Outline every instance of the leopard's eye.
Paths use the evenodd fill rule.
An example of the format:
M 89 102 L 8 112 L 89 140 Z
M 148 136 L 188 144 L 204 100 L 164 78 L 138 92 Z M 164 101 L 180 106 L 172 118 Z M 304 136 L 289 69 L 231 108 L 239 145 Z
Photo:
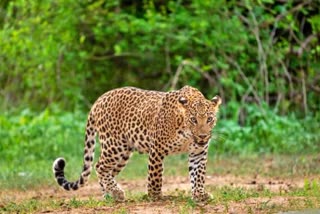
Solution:
M 190 119 L 192 123 L 197 124 L 197 119 L 195 117 L 191 117 Z
M 212 122 L 213 121 L 213 117 L 208 117 L 207 122 L 208 123 Z

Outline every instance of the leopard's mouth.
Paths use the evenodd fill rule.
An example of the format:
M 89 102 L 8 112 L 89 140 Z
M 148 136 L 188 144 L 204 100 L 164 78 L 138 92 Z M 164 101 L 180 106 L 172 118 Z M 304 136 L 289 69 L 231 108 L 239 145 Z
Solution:
M 209 136 L 203 137 L 199 137 L 194 135 L 193 138 L 193 140 L 195 144 L 200 146 L 204 146 L 208 144 L 211 137 L 212 136 L 207 135 Z
M 206 141 L 199 141 L 201 142 L 197 142 L 195 143 L 201 146 L 203 146 L 207 145 L 208 142 Z
M 196 144 L 200 146 L 204 146 L 208 144 L 208 141 L 194 139 L 195 144 Z

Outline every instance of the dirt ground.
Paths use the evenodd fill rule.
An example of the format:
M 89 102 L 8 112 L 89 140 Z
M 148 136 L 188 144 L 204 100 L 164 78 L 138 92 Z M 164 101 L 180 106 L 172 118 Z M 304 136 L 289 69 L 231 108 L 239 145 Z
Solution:
M 158 213 L 164 214 L 169 213 L 181 213 L 182 208 L 178 204 L 174 205 L 170 198 L 176 189 L 183 190 L 188 194 L 190 189 L 189 179 L 186 177 L 170 177 L 164 179 L 163 189 L 164 199 L 157 202 L 149 202 L 145 201 L 132 203 L 129 202 L 119 203 L 113 206 L 85 207 L 76 208 L 64 207 L 63 203 L 57 211 L 49 208 L 41 213 L 110 213 L 119 211 L 123 208 L 130 213 L 143 213 L 141 214 Z M 68 192 L 63 190 L 58 187 L 54 187 L 24 191 L 0 192 L 0 202 L 4 203 L 5 201 L 18 203 L 32 199 L 42 200 L 57 199 L 64 199 L 68 200 L 74 198 L 81 200 L 89 199 L 102 200 L 102 195 L 97 181 L 91 180 L 87 186 L 77 191 Z M 271 191 L 290 191 L 291 188 L 298 187 L 303 187 L 304 183 L 304 178 L 280 179 L 274 178 L 271 180 L 267 178 L 257 177 L 244 177 L 228 175 L 222 176 L 207 176 L 206 181 L 206 185 L 220 187 L 224 186 L 250 188 L 263 189 L 268 189 Z M 293 197 L 283 196 L 268 198 L 255 197 L 239 202 L 230 202 L 227 207 L 225 204 L 210 204 L 194 208 L 191 213 L 247 213 L 249 208 L 255 213 L 265 213 L 258 208 L 265 202 L 270 206 L 285 205 L 289 204 Z M 126 192 L 146 192 L 146 180 L 133 180 L 135 181 L 120 180 L 119 182 Z M 190 213 L 189 209 L 184 213 Z

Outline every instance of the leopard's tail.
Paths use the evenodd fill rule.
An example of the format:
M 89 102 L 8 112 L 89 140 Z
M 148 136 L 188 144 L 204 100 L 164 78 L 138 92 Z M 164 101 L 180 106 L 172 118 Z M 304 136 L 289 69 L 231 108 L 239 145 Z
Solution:
M 84 152 L 83 169 L 80 175 L 80 177 L 77 181 L 71 182 L 66 179 L 64 173 L 64 168 L 66 164 L 66 161 L 62 158 L 58 158 L 54 161 L 53 166 L 53 171 L 56 180 L 59 185 L 66 190 L 76 190 L 85 185 L 87 182 L 89 178 L 92 169 L 94 156 L 94 152 L 95 142 L 96 133 L 95 122 L 92 113 L 90 113 L 88 117 L 86 129 L 85 144 Z

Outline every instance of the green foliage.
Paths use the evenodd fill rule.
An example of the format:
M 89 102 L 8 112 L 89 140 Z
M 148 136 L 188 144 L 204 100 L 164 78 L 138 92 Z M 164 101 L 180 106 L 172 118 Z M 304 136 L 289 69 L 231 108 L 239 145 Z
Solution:
M 62 113 L 56 110 L 46 110 L 40 113 L 31 112 L 28 108 L 17 115 L 7 113 L 0 116 L 0 136 L 2 139 L 0 146 L 0 154 L 4 161 L 1 161 L 0 166 L 2 170 L 0 177 L 1 186 L 12 185 L 21 188 L 36 184 L 44 178 L 52 178 L 51 165 L 54 160 L 59 156 L 63 156 L 67 153 L 72 156 L 80 156 L 83 152 L 83 148 L 84 135 L 78 134 L 84 132 L 84 129 L 86 116 L 80 112 L 66 113 Z M 68 164 L 79 166 L 78 168 L 71 168 L 70 175 L 78 175 L 81 169 L 82 157 L 77 159 L 71 159 Z M 15 180 L 13 184 L 5 182 L 9 180 Z
M 196 86 L 209 96 L 219 93 L 225 102 L 253 103 L 259 106 L 264 102 L 278 109 L 280 114 L 286 114 L 292 110 L 305 113 L 319 111 L 319 95 L 319 40 L 319 1 L 232 1 L 218 0 L 168 1 L 147 0 L 138 2 L 97 0 L 88 2 L 76 1 L 34 1 L 30 3 L 20 0 L 2 2 L 0 17 L 0 65 L 1 103 L 1 108 L 8 109 L 10 105 L 27 106 L 40 110 L 54 102 L 70 110 L 77 106 L 88 107 L 100 94 L 109 89 L 125 85 L 131 85 L 149 89 L 164 89 L 177 88 L 186 84 Z
M 241 126 L 233 120 L 226 120 L 220 119 L 216 127 L 213 131 L 213 139 L 211 148 L 214 152 L 223 154 L 227 152 L 236 154 L 241 153 L 243 154 L 255 152 L 262 153 L 292 153 L 311 152 L 319 151 L 320 145 L 320 136 L 317 130 L 320 130 L 320 125 L 317 118 L 313 117 L 309 117 L 299 120 L 294 114 L 286 116 L 286 117 L 278 115 L 272 111 L 265 108 L 263 113 L 257 106 L 247 105 L 244 110 L 246 113 L 246 122 Z M 232 106 L 225 108 L 228 109 L 232 109 Z
M 38 160 L 39 159 L 50 159 L 57 158 L 55 154 L 63 151 L 67 149 L 74 155 L 77 154 L 77 147 L 75 143 L 68 143 L 68 141 L 73 141 L 82 143 L 84 136 L 78 134 L 83 132 L 86 118 L 85 115 L 80 112 L 66 113 L 56 112 L 48 109 L 40 113 L 31 112 L 28 108 L 27 110 L 22 111 L 20 115 L 13 115 L 8 113 L 1 115 L 0 120 L 1 128 L 0 135 L 3 140 L 0 145 L 0 151 L 5 152 L 2 157 L 6 160 L 11 162 L 16 160 L 16 157 L 20 157 L 22 162 Z
M 41 107 L 63 98 L 65 105 L 75 104 L 81 99 L 81 89 L 76 86 L 83 81 L 83 75 L 77 75 L 77 71 L 84 68 L 78 55 L 77 50 L 73 43 L 77 41 L 76 25 L 78 22 L 77 1 L 36 1 L 28 2 L 21 0 L 9 2 L 6 11 L 6 15 L 0 31 L 0 69 L 1 67 L 0 79 L 2 91 L 6 95 L 2 98 L 2 108 L 12 104 L 31 104 L 31 107 L 35 107 L 39 103 L 46 103 L 39 106 Z

